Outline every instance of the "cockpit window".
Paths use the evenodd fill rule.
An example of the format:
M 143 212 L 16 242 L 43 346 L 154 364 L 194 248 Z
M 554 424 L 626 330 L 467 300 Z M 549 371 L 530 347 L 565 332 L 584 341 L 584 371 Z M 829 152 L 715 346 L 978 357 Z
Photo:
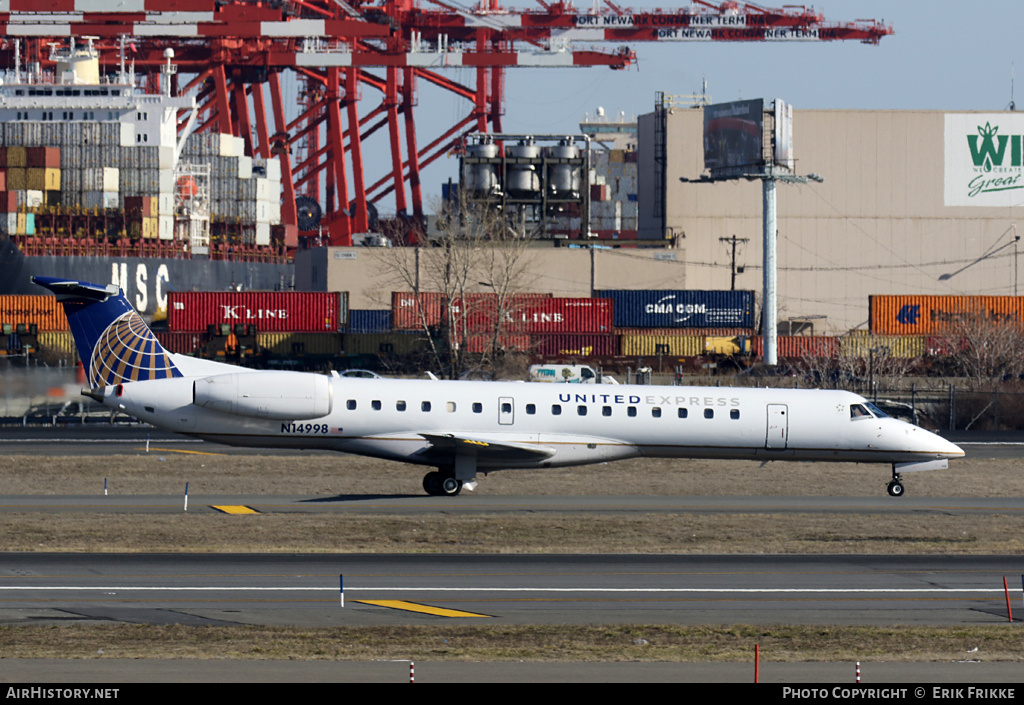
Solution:
M 872 403 L 868 402 L 865 405 L 873 415 L 877 418 L 887 418 L 888 415 Z
M 889 416 L 872 403 L 866 401 L 861 404 L 850 404 L 850 413 L 851 419 L 866 418 L 886 418 Z
M 850 404 L 850 413 L 851 419 L 866 418 L 872 417 L 866 405 L 862 404 Z

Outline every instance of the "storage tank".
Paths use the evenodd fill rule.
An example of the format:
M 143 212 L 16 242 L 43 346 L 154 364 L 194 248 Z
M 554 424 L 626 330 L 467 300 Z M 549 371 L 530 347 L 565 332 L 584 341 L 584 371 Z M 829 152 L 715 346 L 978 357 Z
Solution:
M 538 171 L 540 167 L 541 149 L 531 140 L 523 140 L 517 145 L 506 147 L 506 154 L 509 160 L 506 169 L 506 189 L 510 196 L 520 198 L 538 197 L 540 189 L 540 175 Z M 528 160 L 533 163 L 523 163 Z
M 549 194 L 556 198 L 575 198 L 579 196 L 581 185 L 581 166 L 577 164 L 560 163 L 556 162 L 548 165 L 548 186 Z M 556 160 L 579 159 L 579 149 L 570 140 L 563 140 L 556 146 L 547 148 L 548 158 Z
M 470 193 L 487 194 L 498 192 L 500 186 L 497 163 L 468 163 L 464 165 L 463 183 Z M 479 143 L 466 146 L 467 157 L 493 159 L 498 156 L 498 146 L 493 143 Z

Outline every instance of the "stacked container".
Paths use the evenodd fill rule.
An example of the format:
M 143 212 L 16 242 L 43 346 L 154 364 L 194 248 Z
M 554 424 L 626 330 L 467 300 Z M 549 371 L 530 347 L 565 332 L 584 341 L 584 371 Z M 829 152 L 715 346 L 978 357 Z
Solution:
M 215 133 L 190 134 L 181 158 L 194 165 L 207 165 L 210 169 L 210 209 L 212 218 L 251 226 L 252 245 L 270 245 L 271 225 L 280 224 L 281 169 L 279 160 L 275 158 L 257 162 L 244 154 L 244 140 L 230 135 Z
M 254 325 L 259 332 L 308 333 L 338 333 L 347 322 L 348 292 L 169 292 L 168 297 L 168 330 L 177 332 L 186 331 L 202 332 L 212 325 L 234 324 Z

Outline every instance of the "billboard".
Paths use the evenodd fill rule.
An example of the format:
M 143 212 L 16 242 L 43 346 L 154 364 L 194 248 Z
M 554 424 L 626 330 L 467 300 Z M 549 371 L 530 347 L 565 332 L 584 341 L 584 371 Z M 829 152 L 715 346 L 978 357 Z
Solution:
M 758 99 L 705 106 L 704 111 L 704 156 L 705 168 L 710 172 L 711 178 L 734 178 L 764 172 L 763 133 L 763 99 Z
M 1024 204 L 1024 115 L 1016 113 L 949 113 L 945 115 L 944 136 L 944 206 L 1012 207 Z
M 774 114 L 774 164 L 777 169 L 785 170 L 791 173 L 795 171 L 795 164 L 793 150 L 793 132 L 792 128 L 793 108 L 791 104 L 786 103 L 780 99 L 776 99 Z

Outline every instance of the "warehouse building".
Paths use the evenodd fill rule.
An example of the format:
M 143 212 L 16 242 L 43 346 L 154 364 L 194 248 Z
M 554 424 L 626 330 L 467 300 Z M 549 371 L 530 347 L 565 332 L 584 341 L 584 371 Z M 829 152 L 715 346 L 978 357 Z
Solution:
M 797 174 L 820 174 L 825 183 L 778 184 L 778 233 L 779 321 L 784 333 L 791 321 L 820 334 L 836 334 L 869 324 L 868 296 L 890 294 L 951 295 L 1015 295 L 1024 291 L 1016 260 L 1024 251 L 1017 239 L 1017 222 L 1024 210 L 1024 116 L 1009 112 L 954 113 L 927 111 L 795 110 L 793 118 L 793 146 Z M 639 236 L 643 241 L 670 239 L 681 270 L 677 287 L 689 289 L 729 289 L 735 273 L 735 288 L 762 290 L 762 185 L 759 181 L 693 182 L 703 173 L 703 110 L 665 107 L 639 118 Z

